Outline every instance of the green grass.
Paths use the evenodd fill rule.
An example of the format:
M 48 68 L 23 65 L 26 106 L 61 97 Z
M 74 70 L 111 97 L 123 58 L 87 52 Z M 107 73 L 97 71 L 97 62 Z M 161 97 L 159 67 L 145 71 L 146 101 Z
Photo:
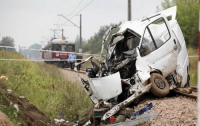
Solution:
M 7 121 L 5 122 L 9 124 L 6 125 L 13 126 L 14 124 L 17 125 L 23 125 L 21 124 L 25 125 L 24 124 L 22 120 L 17 118 L 17 114 L 21 113 L 19 112 L 21 111 L 17 112 L 13 105 L 5 106 L 7 105 L 1 104 L 0 105 L 0 111 L 4 113 L 6 113 L 7 117 L 11 119 L 12 121 L 13 122 Z M 0 103 L 3 103 L 3 99 L 6 98 L 6 95 L 2 93 L 1 89 L 0 91 Z M 4 83 L 0 81 L 0 85 L 2 83 Z
M 13 91 L 19 95 L 22 95 L 29 99 L 30 103 L 35 105 L 52 119 L 57 118 L 63 118 L 72 121 L 77 120 L 79 116 L 77 115 L 78 110 L 82 110 L 87 108 L 91 106 L 92 104 L 89 98 L 81 86 L 66 80 L 57 67 L 43 63 L 38 63 L 27 61 L 6 61 L 2 60 L 0 63 L 0 69 L 1 73 L 0 75 L 4 75 L 8 77 L 7 86 L 13 90 Z M 18 59 L 24 59 L 22 56 L 16 53 L 0 51 L 0 58 L 5 59 L 3 58 Z
M 198 62 L 198 57 L 189 57 L 190 67 L 190 72 L 189 70 L 190 78 L 190 82 L 191 86 L 197 86 L 197 77 L 198 75 L 197 74 L 198 70 L 197 72 L 198 68 L 198 64 L 197 66 Z M 198 54 L 197 49 L 192 48 L 188 48 L 188 55 L 191 56 L 197 56 Z

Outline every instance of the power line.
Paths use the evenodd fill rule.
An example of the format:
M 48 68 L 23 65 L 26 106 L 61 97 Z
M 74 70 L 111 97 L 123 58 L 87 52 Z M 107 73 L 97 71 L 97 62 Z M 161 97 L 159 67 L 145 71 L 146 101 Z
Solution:
M 83 10 L 93 2 L 95 0 L 93 0 L 89 3 L 79 11 L 70 18 L 72 18 L 82 11 Z
M 77 6 L 71 13 L 66 16 L 67 17 L 68 17 L 74 13 L 80 5 L 81 4 L 83 0 L 81 0 Z M 63 27 L 61 26 L 65 26 L 60 24 L 55 26 L 59 27 L 57 28 Z M 69 21 L 65 22 L 64 24 L 68 22 Z M 60 20 L 60 17 L 59 18 Z M 59 21 L 58 20 L 58 22 L 59 22 Z M 57 24 L 58 24 L 58 23 L 57 22 Z
M 79 28 L 79 26 L 78 26 L 67 18 L 61 14 L 58 14 L 58 16 L 61 16 L 71 23 L 75 26 Z
M 90 2 L 84 7 L 75 14 L 68 20 L 70 20 L 83 10 L 93 2 L 95 0 L 93 0 Z M 59 28 L 66 24 L 66 23 L 70 21 L 66 21 L 63 25 L 58 26 Z
M 67 17 L 71 15 L 75 12 L 82 2 L 84 0 L 81 0 L 76 8 L 68 15 L 67 16 Z

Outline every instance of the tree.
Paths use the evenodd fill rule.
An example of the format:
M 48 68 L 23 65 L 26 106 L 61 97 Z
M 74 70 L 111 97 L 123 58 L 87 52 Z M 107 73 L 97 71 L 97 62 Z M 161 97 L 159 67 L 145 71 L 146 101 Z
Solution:
M 200 5 L 198 1 L 199 0 L 171 0 L 173 1 L 167 0 L 165 0 L 161 3 L 162 9 L 166 9 L 168 8 L 176 5 L 177 7 L 177 20 L 182 30 L 187 46 L 194 47 L 192 48 L 197 48 L 198 42 L 198 27 L 199 13 Z M 160 10 L 158 6 L 157 8 L 159 10 Z
M 80 44 L 80 37 L 81 36 L 77 35 L 75 41 L 75 52 L 79 52 Z M 82 49 L 86 43 L 86 40 L 82 39 Z
M 161 5 L 162 9 L 161 9 L 158 7 L 157 6 L 157 11 L 162 11 L 160 10 L 166 9 L 171 7 L 175 5 L 174 4 L 173 2 L 170 2 L 170 0 L 164 0 L 165 1 L 161 2 Z
M 25 49 L 20 51 L 21 54 L 26 57 L 33 60 L 36 59 L 36 60 L 41 59 L 41 54 L 40 50 L 42 49 L 42 46 L 39 44 L 36 43 L 32 45 L 28 48 L 33 49 L 39 49 L 37 50 L 31 50 Z
M 112 26 L 117 25 L 115 24 L 111 24 L 109 25 L 101 26 L 98 32 L 99 33 L 95 33 L 94 36 L 90 37 L 90 39 L 89 39 L 87 44 L 83 46 L 83 51 L 85 52 L 96 53 L 94 54 L 100 53 L 102 45 L 103 36 L 109 27 Z
M 6 37 L 2 37 L 2 39 L 0 43 L 1 46 L 7 46 L 14 47 L 15 46 L 14 43 L 14 39 L 8 36 L 4 36 Z M 16 51 L 15 48 L 1 48 L 1 50 L 6 49 L 4 50 L 11 51 Z

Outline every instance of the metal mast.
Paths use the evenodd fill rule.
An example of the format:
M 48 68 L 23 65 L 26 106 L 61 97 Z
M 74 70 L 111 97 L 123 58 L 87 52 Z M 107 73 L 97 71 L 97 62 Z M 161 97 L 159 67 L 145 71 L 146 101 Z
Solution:
M 128 0 L 128 21 L 131 21 L 131 0 Z

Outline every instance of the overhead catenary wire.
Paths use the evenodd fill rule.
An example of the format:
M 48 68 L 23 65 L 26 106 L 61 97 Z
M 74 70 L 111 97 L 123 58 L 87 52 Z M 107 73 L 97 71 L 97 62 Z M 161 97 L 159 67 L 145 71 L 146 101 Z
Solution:
M 92 0 L 85 6 L 72 16 L 70 16 L 72 17 L 68 19 L 71 20 L 73 18 L 83 10 L 91 4 L 94 0 Z M 70 21 L 66 21 L 66 22 L 59 26 L 57 27 L 59 28 L 63 26 L 68 22 Z
M 68 17 L 74 13 L 80 5 L 81 4 L 83 0 L 81 0 L 75 9 L 69 14 L 66 16 Z
M 74 17 L 75 16 L 87 7 L 95 0 L 93 0 L 90 2 L 84 7 L 75 14 L 71 17 Z
M 72 16 L 71 17 L 70 19 L 67 18 L 61 14 L 59 15 L 65 18 L 66 19 L 68 20 L 63 24 L 59 25 L 59 24 L 54 25 L 58 28 L 61 28 L 63 26 L 67 26 L 65 24 L 68 22 L 70 22 L 75 26 L 79 28 L 80 28 L 80 48 L 81 46 L 81 38 L 82 40 L 81 33 L 81 28 L 82 30 L 81 25 L 81 13 L 80 16 L 80 26 L 78 26 L 71 21 L 72 18 L 74 17 L 83 10 L 91 4 L 94 0 L 91 0 L 90 2 L 85 5 L 87 6 L 85 6 Z M 78 7 L 79 7 L 83 0 L 81 0 L 78 5 L 75 9 L 71 14 L 76 11 Z M 56 34 L 59 36 L 57 33 Z M 55 34 L 55 30 L 54 33 Z M 54 36 L 55 39 L 55 35 Z
M 81 0 L 77 6 L 68 16 L 69 16 L 75 12 L 82 2 L 84 0 Z M 63 26 L 64 25 L 59 25 L 58 23 L 60 20 L 60 16 L 57 22 L 57 24 L 53 24 L 58 28 L 59 28 Z M 58 34 L 57 35 L 60 37 Z
M 55 30 L 55 33 L 58 37 L 63 38 L 58 34 Z

